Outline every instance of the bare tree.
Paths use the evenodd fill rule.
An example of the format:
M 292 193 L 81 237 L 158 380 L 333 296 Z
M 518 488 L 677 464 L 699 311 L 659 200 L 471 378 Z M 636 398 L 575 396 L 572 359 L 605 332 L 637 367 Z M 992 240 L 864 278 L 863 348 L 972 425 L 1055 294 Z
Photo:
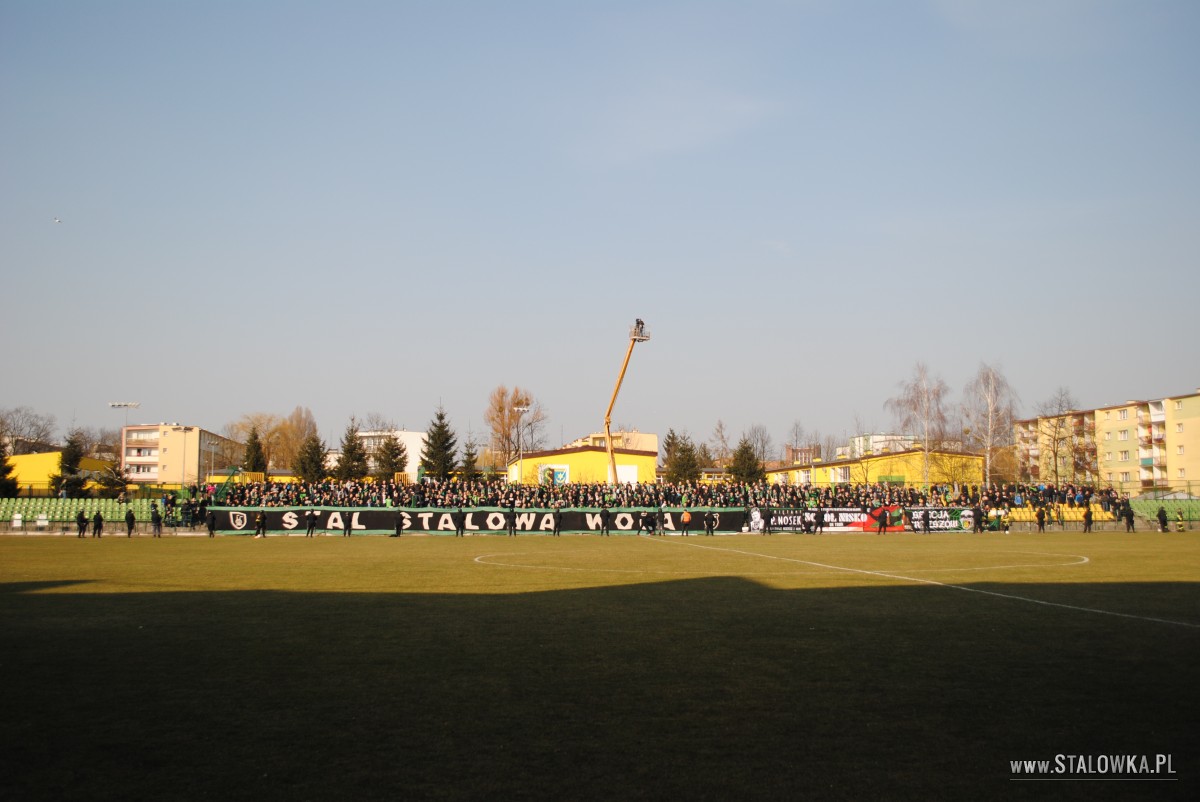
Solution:
M 1059 387 L 1050 398 L 1037 406 L 1039 450 L 1044 444 L 1045 449 L 1040 462 L 1050 466 L 1055 486 L 1059 486 L 1063 481 L 1093 481 L 1096 474 L 1094 430 L 1094 420 L 1091 415 L 1078 410 L 1078 403 L 1066 387 Z
M 507 466 L 518 455 L 518 451 L 535 450 L 542 446 L 542 429 L 547 417 L 541 405 L 528 390 L 516 386 L 510 390 L 502 384 L 491 392 L 483 418 L 489 429 L 492 440 L 491 449 Z
M 792 462 L 796 461 L 799 452 L 805 444 L 806 431 L 800 420 L 798 419 L 793 421 L 788 433 L 788 442 L 781 447 L 781 459 L 787 462 Z
M 743 439 L 748 440 L 756 457 L 761 464 L 767 462 L 773 449 L 773 440 L 767 428 L 760 424 L 753 424 L 743 434 Z
M 281 420 L 278 416 L 271 413 L 258 412 L 245 415 L 237 421 L 226 425 L 223 434 L 230 439 L 243 443 L 247 440 L 251 430 L 256 428 L 267 464 L 268 470 L 275 465 L 290 466 L 291 462 L 285 463 L 277 462 L 275 454 L 279 446 L 279 427 Z
M 709 441 L 710 447 L 710 452 L 718 467 L 727 467 L 733 453 L 725 426 L 722 420 L 718 420 Z
M 365 432 L 378 432 L 395 431 L 397 428 L 395 421 L 376 412 L 369 412 L 365 417 L 361 426 L 361 430 Z
M 982 361 L 975 377 L 966 385 L 961 412 L 964 423 L 964 432 L 972 444 L 976 444 L 984 457 L 984 483 L 991 485 L 993 461 L 997 450 L 1013 444 L 1013 425 L 1018 399 L 1005 377 L 998 369 Z
M 9 439 L 10 454 L 14 456 L 23 454 L 34 453 L 53 444 L 56 425 L 54 415 L 41 415 L 28 406 L 22 406 L 0 411 L 0 435 Z
M 900 394 L 885 401 L 885 407 L 893 413 L 906 433 L 914 433 L 918 435 L 920 448 L 923 453 L 923 482 L 928 487 L 930 480 L 930 455 L 933 449 L 942 442 L 946 422 L 945 399 L 950 390 L 942 378 L 931 375 L 924 362 L 916 362 L 911 380 L 899 384 Z
M 298 406 L 292 412 L 277 423 L 274 452 L 269 456 L 276 466 L 291 466 L 296 463 L 302 446 L 309 436 L 318 436 L 318 428 L 311 410 L 306 407 Z

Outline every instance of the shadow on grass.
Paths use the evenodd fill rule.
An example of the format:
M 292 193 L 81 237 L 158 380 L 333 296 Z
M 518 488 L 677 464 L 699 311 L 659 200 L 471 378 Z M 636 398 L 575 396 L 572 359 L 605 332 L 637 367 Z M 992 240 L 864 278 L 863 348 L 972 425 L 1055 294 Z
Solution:
M 23 583 L 0 587 L 0 673 L 7 700 L 0 748 L 12 767 L 6 795 L 14 799 L 351 799 L 439 798 L 850 799 L 1006 798 L 1040 789 L 1062 799 L 1139 791 L 1190 796 L 1200 778 L 1197 738 L 1199 630 L 1008 601 L 939 588 L 905 586 L 778 591 L 736 578 L 711 579 L 518 595 L 471 595 L 244 592 L 101 594 L 24 592 L 71 583 Z M 1146 754 L 1171 753 L 1179 783 L 1013 783 L 1008 761 L 1068 754 Z M 1111 609 L 1199 620 L 1195 584 L 1070 585 L 1072 595 Z M 987 585 L 988 590 L 1046 598 L 1047 586 Z

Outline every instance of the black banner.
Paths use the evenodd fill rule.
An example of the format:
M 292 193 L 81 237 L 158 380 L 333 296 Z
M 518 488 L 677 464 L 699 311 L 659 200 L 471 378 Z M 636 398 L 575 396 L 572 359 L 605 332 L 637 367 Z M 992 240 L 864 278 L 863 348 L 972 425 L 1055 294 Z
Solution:
M 315 514 L 315 532 L 319 534 L 342 535 L 348 530 L 352 535 L 377 535 L 408 534 L 455 535 L 460 520 L 465 534 L 507 534 L 510 515 L 517 534 L 546 534 L 554 531 L 554 511 L 549 509 L 527 509 L 473 508 L 461 511 L 441 508 L 338 508 L 324 507 L 230 508 L 214 507 L 216 530 L 224 534 L 255 534 L 257 515 L 264 515 L 267 534 L 305 534 L 310 510 Z M 653 516 L 655 530 L 670 534 L 680 534 L 683 528 L 681 508 L 661 510 L 624 508 L 609 510 L 609 532 L 632 534 L 644 531 L 645 515 Z M 692 533 L 704 533 L 706 512 L 714 516 L 714 532 L 729 533 L 742 531 L 747 512 L 741 508 L 692 508 L 689 528 Z M 600 533 L 602 524 L 601 509 L 561 509 L 560 532 Z

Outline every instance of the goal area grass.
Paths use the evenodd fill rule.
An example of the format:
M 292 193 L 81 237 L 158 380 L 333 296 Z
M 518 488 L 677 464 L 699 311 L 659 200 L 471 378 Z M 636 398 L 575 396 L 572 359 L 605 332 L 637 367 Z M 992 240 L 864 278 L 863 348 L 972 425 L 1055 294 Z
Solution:
M 0 537 L 0 671 L 5 697 L 0 751 L 9 767 L 4 796 L 14 799 L 887 799 L 1146 796 L 1191 798 L 1200 783 L 1200 539 L 1193 534 L 1052 534 L 613 537 L 584 536 L 165 538 Z M 1170 754 L 1176 775 L 1153 782 L 1017 782 L 1010 761 L 1115 754 Z

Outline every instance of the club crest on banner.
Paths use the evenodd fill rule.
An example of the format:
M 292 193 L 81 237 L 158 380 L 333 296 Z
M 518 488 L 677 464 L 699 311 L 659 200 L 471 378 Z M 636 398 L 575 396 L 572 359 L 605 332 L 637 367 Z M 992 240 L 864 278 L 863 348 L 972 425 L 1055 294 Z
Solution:
M 245 528 L 248 520 L 247 515 L 242 512 L 234 511 L 230 513 L 230 520 L 232 528 L 236 530 L 240 530 Z

